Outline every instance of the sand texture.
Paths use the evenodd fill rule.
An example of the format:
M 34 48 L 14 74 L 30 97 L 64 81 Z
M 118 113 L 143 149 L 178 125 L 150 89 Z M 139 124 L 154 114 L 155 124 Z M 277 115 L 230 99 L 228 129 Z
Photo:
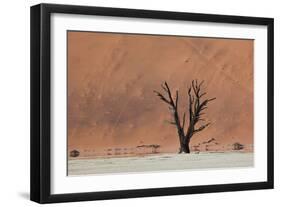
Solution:
M 227 153 L 202 153 L 198 154 L 194 153 L 190 154 L 167 154 L 149 155 L 141 157 L 104 158 L 90 159 L 77 159 L 69 160 L 68 165 L 68 176 L 79 175 L 87 175 L 94 174 L 115 173 L 134 172 L 163 171 L 186 170 L 224 168 L 252 167 L 254 165 L 253 160 L 253 153 L 237 152 L 229 152 Z
M 129 35 L 108 33 L 86 32 L 68 32 L 68 150 L 78 150 L 81 156 L 92 155 L 96 152 L 118 148 L 135 148 L 141 145 L 159 144 L 158 153 L 177 153 L 179 145 L 176 127 L 167 123 L 172 117 L 167 105 L 161 101 L 153 92 L 153 90 L 161 91 L 161 83 L 167 81 L 175 97 L 175 91 L 179 89 L 179 112 L 182 118 L 183 111 L 187 111 L 188 98 L 187 89 L 193 79 L 205 80 L 203 90 L 207 92 L 208 99 L 216 96 L 216 100 L 210 103 L 203 118 L 211 124 L 208 128 L 194 136 L 191 141 L 192 150 L 205 151 L 209 150 L 229 151 L 228 146 L 238 142 L 245 145 L 253 145 L 253 40 L 180 37 L 175 36 Z M 215 139 L 212 146 L 202 147 L 202 144 Z

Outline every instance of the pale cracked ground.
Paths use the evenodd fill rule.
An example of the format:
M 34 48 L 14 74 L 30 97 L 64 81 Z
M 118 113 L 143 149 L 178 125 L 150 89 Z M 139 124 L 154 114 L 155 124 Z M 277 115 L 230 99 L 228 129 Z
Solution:
M 187 154 L 167 154 L 149 155 L 141 157 L 96 158 L 97 159 L 74 159 L 68 161 L 68 175 L 83 175 L 96 174 L 111 173 L 134 172 L 160 171 L 183 170 L 201 169 L 220 168 L 232 168 L 249 167 L 253 167 L 254 163 L 253 158 L 253 153 L 237 152 L 231 152 L 227 153 L 207 153 L 193 154 L 195 153 Z

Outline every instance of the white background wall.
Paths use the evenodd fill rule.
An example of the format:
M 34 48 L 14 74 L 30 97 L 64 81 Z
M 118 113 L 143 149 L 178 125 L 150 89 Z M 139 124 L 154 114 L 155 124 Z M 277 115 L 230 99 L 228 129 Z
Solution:
M 157 206 L 218 206 L 216 207 L 225 206 L 233 207 L 238 205 L 247 206 L 256 205 L 261 206 L 265 206 L 269 205 L 276 206 L 281 202 L 281 183 L 280 176 L 281 170 L 280 151 L 279 147 L 281 143 L 279 138 L 281 134 L 279 123 L 280 123 L 281 113 L 280 109 L 281 101 L 279 94 L 281 87 L 281 76 L 280 72 L 281 60 L 276 57 L 281 57 L 281 47 L 280 43 L 281 31 L 281 5 L 278 5 L 278 0 L 251 1 L 239 0 L 225 1 L 227 0 L 189 0 L 163 0 L 159 1 L 145 0 L 98 0 L 74 0 L 64 1 L 60 0 L 56 1 L 39 1 L 35 0 L 29 1 L 16 0 L 14 1 L 2 1 L 1 4 L 0 20 L 1 24 L 0 41 L 0 114 L 0 184 L 0 206 L 36 206 L 37 204 L 28 200 L 29 196 L 29 115 L 29 41 L 29 6 L 42 2 L 49 3 L 76 4 L 98 6 L 122 7 L 142 9 L 169 10 L 176 11 L 206 13 L 212 13 L 236 15 L 274 17 L 275 19 L 275 121 L 275 190 L 265 190 L 242 192 L 218 193 L 148 198 L 128 199 L 109 201 L 103 201 L 72 203 L 55 204 L 54 206 Z

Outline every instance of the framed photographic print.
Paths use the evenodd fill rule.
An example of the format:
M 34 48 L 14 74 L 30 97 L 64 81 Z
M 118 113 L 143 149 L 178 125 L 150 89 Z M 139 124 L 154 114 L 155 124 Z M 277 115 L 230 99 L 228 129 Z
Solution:
M 234 16 L 113 8 L 44 4 L 31 7 L 31 200 L 42 203 L 94 200 L 216 192 L 273 188 L 273 19 L 269 18 Z

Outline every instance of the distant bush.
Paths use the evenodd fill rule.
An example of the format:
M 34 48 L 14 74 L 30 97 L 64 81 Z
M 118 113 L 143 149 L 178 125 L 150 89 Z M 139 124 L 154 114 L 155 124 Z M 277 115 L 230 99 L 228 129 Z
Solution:
M 240 142 L 237 142 L 232 145 L 233 146 L 233 150 L 240 150 L 244 149 L 244 145 L 239 143 Z
M 70 157 L 78 157 L 80 154 L 81 153 L 77 150 L 72 150 L 70 153 Z
M 157 153 L 157 149 L 161 146 L 157 144 L 152 144 L 150 145 L 140 145 L 136 147 L 139 148 L 148 148 L 152 149 L 152 153 Z

